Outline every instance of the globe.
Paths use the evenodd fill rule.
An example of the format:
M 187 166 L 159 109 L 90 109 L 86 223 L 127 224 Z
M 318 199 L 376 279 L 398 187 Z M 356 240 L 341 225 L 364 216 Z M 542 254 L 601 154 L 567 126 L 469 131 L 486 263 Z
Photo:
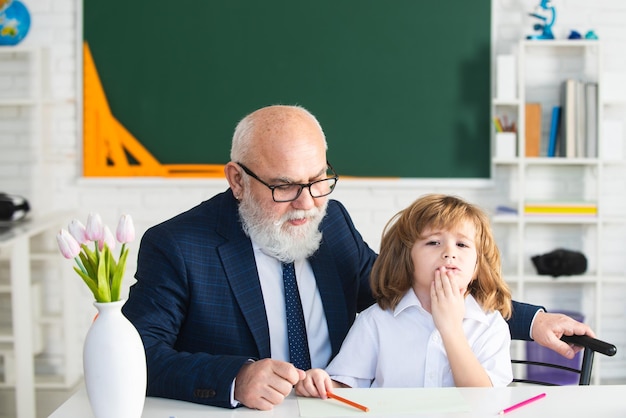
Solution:
M 18 0 L 0 0 L 0 45 L 15 45 L 22 41 L 29 31 L 30 25 L 30 13 L 24 4 Z

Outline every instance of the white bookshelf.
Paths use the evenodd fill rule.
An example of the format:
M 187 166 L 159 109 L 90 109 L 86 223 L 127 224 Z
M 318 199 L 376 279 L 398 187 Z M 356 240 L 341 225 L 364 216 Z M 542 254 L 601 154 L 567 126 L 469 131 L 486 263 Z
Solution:
M 502 204 L 515 209 L 516 213 L 494 214 L 492 220 L 497 241 L 502 253 L 504 275 L 513 290 L 514 299 L 544 305 L 550 311 L 562 310 L 580 312 L 599 337 L 620 346 L 626 345 L 626 325 L 614 320 L 621 310 L 609 302 L 611 293 L 626 291 L 626 265 L 622 262 L 626 254 L 626 212 L 611 195 L 610 182 L 626 180 L 624 156 L 608 161 L 602 148 L 602 120 L 607 109 L 624 105 L 618 102 L 603 103 L 602 62 L 602 46 L 600 41 L 588 40 L 525 40 L 520 42 L 517 52 L 517 98 L 504 100 L 494 98 L 492 105 L 493 116 L 507 114 L 517 121 L 517 137 L 516 156 L 507 158 L 493 157 L 493 169 L 502 191 Z M 569 77 L 598 83 L 598 156 L 591 158 L 546 157 L 552 107 L 561 103 L 561 83 Z M 582 275 L 553 277 L 537 274 L 530 257 L 550 252 L 558 247 L 582 252 L 588 260 L 587 272 Z M 596 202 L 598 210 L 597 216 L 549 216 L 524 215 L 525 203 L 538 200 L 551 200 Z M 542 131 L 539 157 L 525 157 L 525 103 L 542 103 Z M 608 359 L 597 356 L 593 379 L 597 383 L 626 378 L 614 373 L 623 373 L 626 360 L 618 348 L 618 356 Z M 621 248 L 606 248 L 605 242 L 618 243 L 620 239 L 608 240 L 608 235 L 623 236 Z M 521 351 L 522 345 L 513 348 Z
M 6 151 L 0 154 L 0 165 L 6 168 L 4 176 L 9 188 L 0 181 L 0 191 L 21 195 L 28 198 L 32 211 L 28 221 L 0 222 L 0 389 L 15 390 L 15 410 L 18 418 L 35 417 L 35 389 L 65 389 L 74 387 L 82 375 L 80 347 L 75 309 L 76 278 L 70 276 L 72 271 L 56 248 L 55 233 L 71 219 L 68 213 L 50 214 L 37 201 L 52 188 L 42 168 L 46 159 L 46 106 L 50 104 L 44 60 L 45 52 L 41 47 L 0 47 L 0 76 L 4 82 L 0 94 L 0 126 Z M 20 162 L 17 168 L 8 168 L 16 165 L 16 160 Z

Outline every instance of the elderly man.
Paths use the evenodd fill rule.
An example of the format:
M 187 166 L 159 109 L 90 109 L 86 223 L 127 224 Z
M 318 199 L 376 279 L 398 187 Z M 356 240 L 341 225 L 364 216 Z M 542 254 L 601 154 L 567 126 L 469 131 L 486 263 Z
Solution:
M 249 114 L 237 126 L 232 140 L 231 160 L 224 168 L 230 188 L 184 213 L 151 228 L 143 236 L 138 256 L 137 283 L 132 287 L 123 311 L 137 328 L 145 345 L 148 367 L 148 395 L 170 398 L 224 407 L 244 406 L 267 410 L 280 403 L 304 375 L 303 369 L 314 367 L 323 368 L 338 351 L 357 313 L 374 303 L 369 286 L 369 273 L 377 254 L 362 240 L 343 205 L 329 198 L 338 177 L 326 158 L 326 140 L 321 126 L 312 114 L 298 106 L 268 106 Z M 540 307 L 513 302 L 513 316 L 509 322 L 513 337 L 535 340 L 569 357 L 574 354 L 570 346 L 558 340 L 562 334 L 594 334 L 587 326 L 562 315 L 543 313 Z

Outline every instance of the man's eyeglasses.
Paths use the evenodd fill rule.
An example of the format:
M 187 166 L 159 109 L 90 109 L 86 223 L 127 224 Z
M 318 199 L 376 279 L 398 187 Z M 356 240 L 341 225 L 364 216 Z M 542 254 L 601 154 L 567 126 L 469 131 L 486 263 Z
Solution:
M 304 188 L 308 188 L 310 195 L 314 198 L 318 198 L 329 195 L 334 189 L 338 179 L 338 176 L 330 164 L 331 163 L 327 163 L 328 178 L 318 180 L 305 184 L 292 183 L 286 184 L 270 185 L 261 179 L 242 163 L 236 162 L 244 171 L 244 172 L 270 189 L 272 193 L 272 197 L 275 202 L 289 202 L 298 199 Z

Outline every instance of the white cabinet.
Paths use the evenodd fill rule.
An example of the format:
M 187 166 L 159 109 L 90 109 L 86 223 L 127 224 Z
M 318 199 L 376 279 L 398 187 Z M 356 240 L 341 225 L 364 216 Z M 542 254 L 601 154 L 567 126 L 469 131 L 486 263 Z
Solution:
M 7 232 L 7 224 L 0 224 L 0 388 L 15 388 L 15 408 L 18 418 L 35 416 L 35 388 L 69 388 L 76 384 L 81 374 L 80 343 L 75 322 L 73 290 L 77 285 L 65 271 L 68 267 L 56 248 L 55 234 L 70 218 L 68 214 L 44 216 L 44 198 L 52 187 L 44 173 L 47 150 L 44 139 L 47 134 L 45 108 L 51 101 L 47 99 L 49 89 L 44 69 L 44 52 L 42 48 L 17 47 L 0 47 L 0 166 L 2 170 L 0 177 L 0 191 L 25 196 L 33 209 L 33 219 L 26 222 L 18 222 Z
M 516 156 L 503 158 L 495 155 L 495 133 L 494 138 L 494 178 L 501 193 L 502 205 L 512 210 L 496 212 L 492 220 L 497 241 L 502 253 L 503 271 L 516 299 L 544 305 L 550 311 L 566 310 L 581 312 L 599 337 L 620 346 L 626 346 L 626 324 L 620 320 L 626 311 L 618 301 L 626 292 L 626 222 L 625 209 L 618 204 L 612 190 L 617 183 L 626 181 L 624 156 L 609 160 L 602 140 L 604 113 L 621 104 L 603 102 L 602 57 L 600 41 L 576 40 L 553 40 L 525 41 L 520 42 L 517 54 L 517 98 L 505 100 L 494 99 L 492 105 L 493 115 L 516 121 L 517 131 Z M 597 134 L 597 155 L 572 158 L 546 156 L 553 107 L 561 105 L 562 83 L 569 78 L 598 83 Z M 538 275 L 530 257 L 550 252 L 558 247 L 583 252 L 589 264 L 585 274 L 556 277 Z M 529 203 L 543 201 L 584 202 L 597 207 L 597 215 L 565 215 L 529 214 L 526 208 Z M 526 103 L 539 103 L 542 107 L 540 156 L 526 156 Z M 594 381 L 609 382 L 613 379 L 625 380 L 626 358 L 618 349 L 618 355 L 610 359 L 596 358 Z
M 35 388 L 71 388 L 78 382 L 81 376 L 80 341 L 77 335 L 76 298 L 76 278 L 64 273 L 68 266 L 56 247 L 55 235 L 71 216 L 67 213 L 53 214 L 11 224 L 0 223 L 0 299 L 2 303 L 0 313 L 0 357 L 1 363 L 0 388 L 15 388 L 17 418 L 35 417 Z M 53 338 L 63 342 L 57 347 L 49 346 Z

